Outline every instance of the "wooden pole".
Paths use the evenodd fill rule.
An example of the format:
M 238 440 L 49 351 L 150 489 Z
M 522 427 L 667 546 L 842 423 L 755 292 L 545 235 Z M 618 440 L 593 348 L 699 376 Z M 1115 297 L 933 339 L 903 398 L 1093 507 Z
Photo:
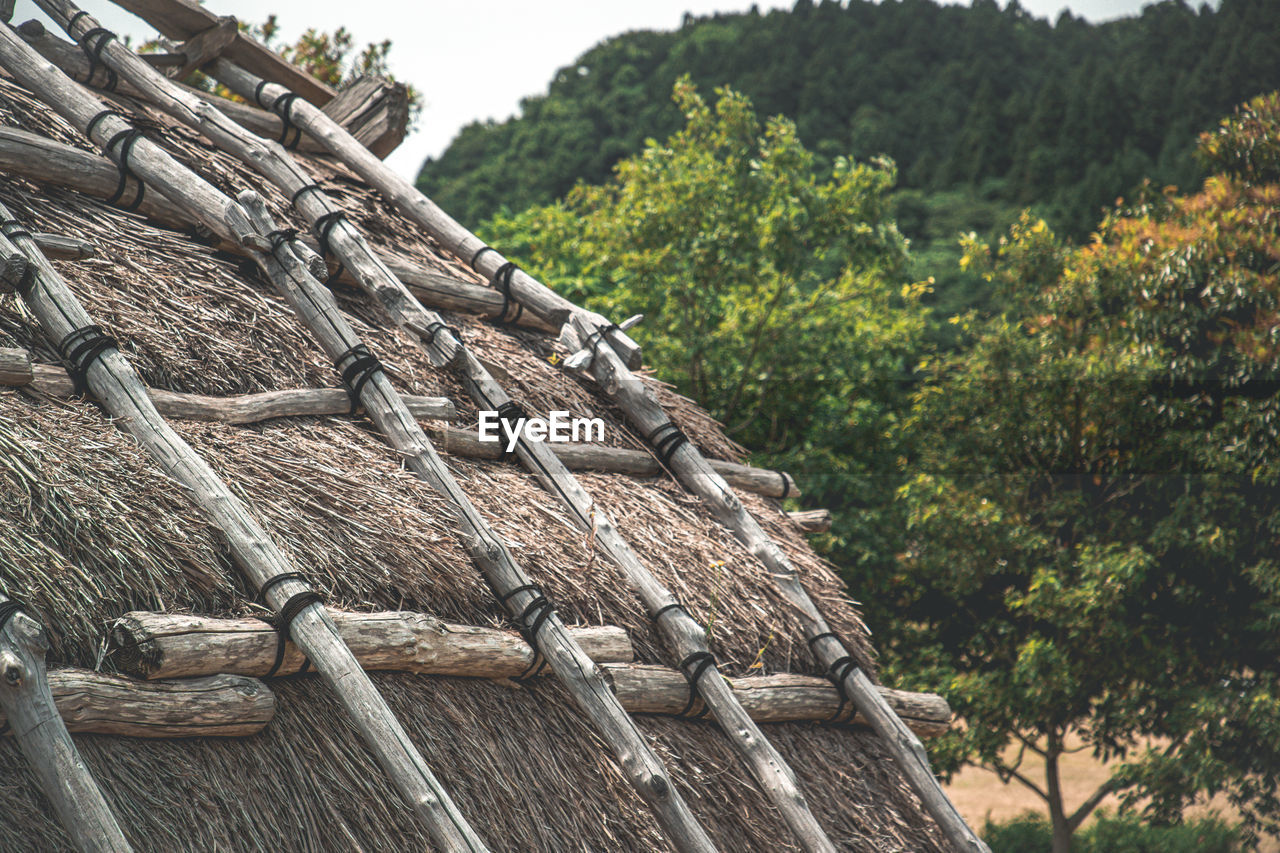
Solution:
M 443 326 L 440 317 L 426 313 L 384 264 L 370 251 L 362 236 L 322 192 L 308 192 L 308 177 L 288 155 L 190 99 L 125 48 L 111 44 L 103 52 L 103 62 L 158 106 L 259 170 L 292 198 L 298 209 L 315 220 L 317 235 L 330 246 L 366 291 L 379 300 L 398 323 L 430 336 L 427 350 L 437 364 L 449 364 L 458 371 L 472 398 L 483 408 L 495 411 L 512 402 L 479 361 L 451 336 L 429 333 L 429 328 Z M 688 667 L 692 679 L 747 764 L 806 851 L 835 850 L 808 807 L 791 770 L 737 702 L 716 669 L 706 670 L 711 658 L 702 628 L 642 563 L 558 458 L 541 442 L 520 441 L 516 451 L 522 463 L 570 510 L 575 520 L 620 567 L 656 619 L 661 629 Z M 337 362 L 358 343 L 323 297 L 308 295 L 310 276 L 303 271 L 290 271 L 288 259 L 281 261 L 281 270 L 292 275 L 294 282 L 284 294 Z M 415 423 L 409 431 L 399 417 L 396 399 L 386 398 L 383 412 L 366 402 L 366 409 L 422 478 L 450 496 L 450 484 L 444 483 L 433 448 L 426 454 L 419 441 L 431 447 Z M 594 703 L 600 724 L 618 732 L 613 742 L 620 755 L 629 753 L 632 725 L 620 726 L 621 709 L 599 702 L 590 685 L 579 676 L 567 655 L 561 663 L 547 656 L 581 702 Z M 537 597 L 531 590 L 525 602 L 515 590 L 530 584 L 514 562 L 475 546 L 472 553 L 500 595 L 513 594 L 513 606 L 530 607 Z M 677 798 L 650 800 L 677 844 L 699 845 L 701 832 Z M 77 12 L 70 0 L 37 0 L 42 9 L 65 26 Z M 478 516 L 463 519 L 469 542 L 483 523 Z M 91 17 L 79 15 L 69 34 L 97 26 Z M 264 210 L 256 216 L 263 234 L 274 228 Z M 376 387 L 381 374 L 375 374 L 365 387 Z M 464 518 L 470 507 L 455 499 Z M 513 581 L 503 587 L 504 576 Z
M 0 127 L 0 170 L 41 182 L 64 186 L 104 200 L 112 194 L 118 181 L 118 170 L 111 161 L 101 156 L 18 129 Z M 378 258 L 409 286 L 412 293 L 425 304 L 442 309 L 496 318 L 503 314 L 503 298 L 494 290 L 433 273 L 418 265 L 393 258 L 379 251 Z M 170 227 L 185 228 L 202 223 L 186 209 L 172 203 L 157 193 L 146 193 L 137 212 Z M 542 331 L 554 331 L 550 326 L 530 314 L 523 314 L 512 325 Z M 223 240 L 216 248 L 249 258 L 251 253 L 241 244 Z M 359 282 L 347 271 L 338 280 L 359 286 Z M 133 192 L 126 192 L 122 205 L 132 202 Z
M 776 674 L 726 679 L 736 699 L 755 722 L 766 723 L 807 721 L 866 727 L 869 723 L 847 703 L 841 703 L 837 689 L 828 679 L 795 674 Z M 660 666 L 633 664 L 605 664 L 602 669 L 621 702 L 633 713 L 679 715 L 687 705 L 688 682 L 680 671 Z M 923 736 L 934 737 L 949 730 L 952 711 L 940 695 L 895 690 L 877 686 L 877 691 L 913 731 Z M 700 706 L 696 705 L 690 713 L 696 714 Z
M 58 712 L 68 731 L 143 738 L 240 737 L 259 733 L 274 717 L 276 699 L 274 693 L 261 680 L 237 675 L 222 674 L 168 681 L 142 681 L 76 668 L 64 668 L 48 672 L 48 685 Z
M 510 679 L 530 670 L 536 654 L 517 632 L 445 623 L 426 614 L 410 612 L 351 613 L 330 610 L 330 617 L 364 670 L 408 671 L 421 674 Z M 260 619 L 232 619 L 137 611 L 126 614 L 114 623 L 109 634 L 116 662 L 129 673 L 148 679 L 182 678 L 217 673 L 263 676 L 272 668 L 277 651 L 277 634 Z M 591 659 L 599 663 L 631 663 L 635 653 L 625 630 L 612 626 L 569 628 L 569 632 Z M 301 671 L 305 657 L 291 641 L 275 674 L 285 676 Z
M 49 646 L 43 627 L 22 610 L 13 611 L 17 604 L 0 595 L 0 612 L 9 611 L 0 630 L 0 706 L 24 756 L 72 842 L 80 851 L 131 851 L 130 847 L 107 803 L 75 746 L 60 716 L 51 692 L 44 662 Z
M 404 215 L 416 223 L 448 250 L 473 267 L 476 272 L 492 280 L 508 259 L 485 245 L 480 239 L 454 220 L 411 184 L 388 167 L 321 111 L 304 102 L 295 102 L 292 110 L 293 122 L 374 187 Z M 549 323 L 560 325 L 571 315 L 581 317 L 594 328 L 603 330 L 604 339 L 621 355 L 630 367 L 640 367 L 641 350 L 633 340 L 602 316 L 574 305 L 517 267 L 511 274 L 508 287 L 514 300 Z M 208 66 L 214 77 L 242 97 L 258 96 L 258 101 L 274 110 L 280 100 L 292 95 L 285 87 L 269 83 L 224 56 Z
M 832 521 L 830 511 L 826 509 L 787 512 L 789 519 L 796 524 L 801 531 L 807 534 L 814 534 L 828 532 L 831 528 Z M 726 481 L 739 488 L 730 478 L 726 477 Z
M 89 363 L 85 377 L 90 392 L 188 492 L 212 524 L 223 534 L 233 557 L 256 589 L 279 575 L 296 573 L 296 568 L 246 507 L 155 410 L 139 377 L 119 352 L 109 349 Z M 407 803 L 422 820 L 437 846 L 447 850 L 484 850 L 484 845 L 457 809 L 340 637 L 321 605 L 309 603 L 292 620 L 292 637 L 312 660 Z M 122 145 L 106 145 L 118 133 L 134 130 L 121 117 L 103 114 L 104 106 L 42 59 L 7 28 L 0 28 L 0 64 L 23 86 L 33 92 L 114 157 L 123 159 L 133 173 L 176 203 L 190 206 L 210 229 L 236 244 L 269 248 L 271 243 L 256 233 L 241 208 L 143 137 L 135 139 L 131 151 Z M 68 287 L 30 239 L 21 236 L 15 239 L 38 272 L 24 300 L 54 341 L 93 324 Z M 312 591 L 306 582 L 290 580 L 271 585 L 266 597 L 277 612 L 294 595 Z M 0 237 L 0 246 L 7 258 L 15 252 L 14 244 Z
M 978 838 L 946 796 L 933 773 L 923 745 L 890 708 L 865 673 L 856 665 L 839 638 L 833 633 L 779 546 L 769 537 L 742 504 L 727 482 L 714 471 L 692 442 L 669 439 L 669 466 L 686 489 L 701 498 L 717 517 L 766 566 L 779 590 L 792 606 L 803 625 L 811 650 L 886 744 L 910 785 L 951 843 L 959 850 L 990 853 L 986 845 Z M 610 348 L 599 347 L 588 368 L 600 388 L 622 409 L 630 422 L 645 435 L 681 435 L 644 383 L 633 375 Z M 593 328 L 573 317 L 565 333 L 581 347 L 587 343 Z

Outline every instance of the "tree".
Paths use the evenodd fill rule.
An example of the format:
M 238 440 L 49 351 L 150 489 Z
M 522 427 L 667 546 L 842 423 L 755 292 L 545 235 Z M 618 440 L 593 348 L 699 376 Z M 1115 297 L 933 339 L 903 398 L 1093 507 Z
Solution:
M 1157 820 L 1176 820 L 1196 795 L 1223 793 L 1242 813 L 1250 830 L 1280 826 L 1280 362 L 1280 156 L 1280 95 L 1254 100 L 1200 145 L 1214 174 L 1194 196 L 1149 192 L 1136 205 L 1107 217 L 1092 245 L 1069 250 L 1040 222 L 1026 215 L 995 249 L 974 242 L 967 256 L 1010 306 L 1004 316 L 973 328 L 972 347 L 930 364 L 930 379 L 917 392 L 910 424 L 917 434 L 909 481 L 900 494 L 907 513 L 909 542 L 896 573 L 860 589 L 871 619 L 890 606 L 906 618 L 876 625 L 892 667 L 918 683 L 942 686 L 966 725 L 937 745 L 940 764 L 981 763 L 1033 790 L 1047 803 L 1056 853 L 1069 851 L 1073 833 L 1108 793 Z M 1080 803 L 1065 803 L 1058 768 L 1072 736 L 1101 759 L 1121 759 L 1103 786 Z M 1044 779 L 1030 778 L 1021 761 L 1030 752 L 1044 757 Z
M 564 295 L 613 317 L 643 312 L 647 319 L 634 333 L 661 377 L 695 398 L 726 424 L 729 434 L 772 463 L 804 467 L 807 493 L 844 512 L 843 541 L 884 554 L 892 548 L 868 545 L 876 536 L 871 516 L 855 511 L 855 505 L 889 506 L 897 452 L 887 438 L 909 387 L 904 383 L 923 334 L 926 316 L 918 301 L 925 285 L 910 285 L 901 277 L 906 245 L 889 218 L 889 195 L 895 172 L 888 161 L 863 164 L 839 157 L 829 178 L 817 178 L 813 155 L 801 145 L 792 122 L 777 117 L 761 126 L 747 98 L 723 88 L 714 106 L 703 101 L 687 78 L 675 85 L 674 98 L 687 124 L 662 144 L 651 140 L 642 154 L 621 162 L 607 185 L 577 187 L 564 202 L 494 219 L 483 229 L 486 237 Z

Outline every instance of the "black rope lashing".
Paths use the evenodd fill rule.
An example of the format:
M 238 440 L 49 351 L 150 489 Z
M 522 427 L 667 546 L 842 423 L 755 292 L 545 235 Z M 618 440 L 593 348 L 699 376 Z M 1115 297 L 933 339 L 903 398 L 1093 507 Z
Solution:
M 106 81 L 103 86 L 95 87 L 110 92 L 114 92 L 118 83 L 117 73 L 102 62 L 101 55 L 106 46 L 111 40 L 116 38 L 116 34 L 100 26 L 89 30 L 80 37 L 79 42 L 82 50 L 90 62 L 84 85 L 94 85 L 92 82 L 99 65 L 106 71 Z M 98 41 L 91 43 L 95 36 Z
M 782 483 L 782 491 L 778 498 L 780 500 L 787 498 L 791 489 L 791 481 L 789 477 L 785 472 L 777 471 L 777 473 Z
M 447 330 L 461 343 L 461 333 L 457 328 L 446 324 L 441 321 L 433 321 L 424 329 L 425 337 L 423 343 L 427 346 L 431 346 L 439 332 L 443 330 Z
M 262 678 L 270 678 L 277 674 L 283 662 L 288 641 L 291 635 L 291 626 L 296 617 L 308 606 L 314 603 L 323 603 L 323 597 L 314 590 L 305 590 L 291 596 L 273 617 L 263 619 L 277 632 L 277 644 L 275 657 L 272 666 Z M 309 582 L 306 576 L 299 572 L 287 572 L 272 577 L 262 584 L 259 590 L 259 600 L 265 602 L 267 592 L 276 585 L 288 581 Z M 297 674 L 305 673 L 310 667 L 310 658 L 305 658 Z
M 617 324 L 611 323 L 605 326 L 599 327 L 589 335 L 584 343 L 584 349 L 589 349 L 593 357 L 598 355 L 598 348 L 601 343 L 605 341 L 605 335 L 612 331 L 621 329 Z
M 273 230 L 264 235 L 271 241 L 271 247 L 270 251 L 274 254 L 281 248 L 298 237 L 298 229 L 286 228 Z
M 277 141 L 284 145 L 287 150 L 295 150 L 300 142 L 301 134 L 301 129 L 294 124 L 291 117 L 292 104 L 301 97 L 297 93 L 289 92 L 275 100 L 271 109 L 280 117 L 282 124 L 282 129 Z M 293 136 L 290 141 L 289 135 L 292 130 Z
M 495 321 L 505 324 L 514 323 L 522 316 L 524 306 L 512 297 L 511 290 L 512 276 L 519 268 L 515 263 L 508 261 L 500 266 L 495 272 L 491 280 L 492 286 L 503 294 L 503 303 Z M 515 308 L 515 313 L 508 318 L 508 310 L 513 304 Z
M 87 393 L 87 372 L 94 363 L 104 353 L 118 348 L 117 341 L 105 333 L 101 326 L 90 325 L 72 331 L 59 342 L 58 348 L 69 365 L 68 372 L 73 381 L 74 395 L 82 396 Z
M 669 421 L 647 434 L 646 439 L 652 444 L 661 464 L 665 467 L 669 467 L 673 455 L 680 447 L 688 442 L 687 436 L 673 422 Z
M 91 14 L 86 10 L 79 10 L 69 20 L 66 26 L 66 30 L 69 32 L 75 25 L 81 17 L 86 17 Z
M 700 651 L 689 655 L 679 664 L 679 668 L 685 676 L 689 686 L 688 700 L 685 706 L 676 716 L 687 717 L 695 704 L 701 697 L 699 681 L 706 671 L 715 666 L 715 658 L 710 652 Z M 709 711 L 709 705 L 703 699 L 703 709 L 692 717 L 697 718 L 705 717 Z
M 29 296 L 34 285 L 36 273 L 36 264 L 27 263 L 22 274 L 17 282 L 11 282 L 15 290 L 23 297 Z M 20 221 L 15 219 L 0 220 L 0 233 L 16 244 L 16 238 L 23 237 L 34 239 L 31 234 L 25 229 Z
M 666 613 L 673 610 L 679 610 L 685 612 L 686 616 L 688 614 L 683 605 L 678 602 L 665 605 L 657 610 L 653 615 L 652 618 L 655 623 Z
M 317 233 L 317 237 L 322 255 L 326 258 L 333 254 L 330 242 L 330 236 L 333 229 L 339 222 L 346 221 L 344 211 L 336 210 L 324 214 L 315 220 L 312 227 Z M 329 276 L 326 283 L 336 281 L 345 268 L 340 258 L 339 265 Z
M 489 252 L 497 253 L 497 250 L 490 246 L 483 246 L 473 254 L 470 260 L 469 265 L 472 269 L 476 268 L 477 263 L 484 253 Z
M 534 677 L 541 673 L 546 664 L 546 658 L 542 655 L 537 638 L 538 632 L 548 619 L 556 613 L 554 607 L 537 584 L 525 584 L 516 587 L 498 597 L 504 607 L 518 594 L 527 592 L 533 594 L 533 598 L 517 619 L 521 635 L 534 652 L 534 656 L 524 671 L 512 680 L 519 681 Z
M 509 401 L 499 406 L 496 411 L 498 418 L 509 441 L 517 436 L 516 427 L 519 421 L 527 420 L 529 416 L 526 410 L 515 401 Z M 504 450 L 504 456 L 508 452 Z
M 119 175 L 117 186 L 111 196 L 106 199 L 106 204 L 115 205 L 121 200 L 127 187 L 129 177 L 133 178 L 137 186 L 136 194 L 132 202 L 123 209 L 132 212 L 140 207 L 145 195 L 145 185 L 130 168 L 129 159 L 134 146 L 140 138 L 144 138 L 142 131 L 136 128 L 129 128 L 112 136 L 105 145 L 105 151 L 109 154 L 116 143 L 120 142 L 118 166 Z
M 833 683 L 837 690 L 840 698 L 840 702 L 836 710 L 825 722 L 834 722 L 838 720 L 845 707 L 850 704 L 850 698 L 844 684 L 845 679 L 851 671 L 857 668 L 857 662 L 850 656 L 846 655 L 832 662 L 824 676 Z M 817 639 L 824 635 L 820 635 L 812 639 Z
M 291 205 L 296 207 L 300 199 L 308 192 L 315 192 L 320 193 L 323 197 L 325 194 L 323 188 L 318 184 L 313 183 L 304 185 L 291 196 Z
M 98 124 L 110 116 L 114 116 L 126 121 L 129 118 L 117 110 L 111 109 L 104 109 L 93 116 L 87 124 L 84 133 L 85 137 L 92 141 L 92 135 Z
M 378 372 L 383 370 L 383 366 L 379 359 L 371 353 L 364 344 L 358 344 L 346 351 L 335 360 L 335 368 L 341 371 L 341 378 L 351 400 L 351 414 L 355 414 L 360 406 L 360 396 L 364 387 Z M 343 366 L 350 359 L 349 363 Z

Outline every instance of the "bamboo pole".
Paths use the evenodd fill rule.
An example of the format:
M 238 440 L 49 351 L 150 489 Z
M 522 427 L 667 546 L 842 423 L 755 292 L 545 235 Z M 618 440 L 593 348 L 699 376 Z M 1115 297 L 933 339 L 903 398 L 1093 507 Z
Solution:
M 330 611 L 331 618 L 364 670 L 391 670 L 433 675 L 497 678 L 517 677 L 531 669 L 536 654 L 517 632 L 445 623 L 426 614 L 411 612 L 354 613 Z M 125 614 L 112 625 L 109 636 L 115 659 L 126 672 L 147 679 L 183 678 L 216 673 L 262 676 L 271 670 L 277 653 L 277 636 L 263 620 L 248 618 L 222 618 L 136 611 Z M 569 628 L 569 632 L 596 663 L 626 663 L 634 660 L 634 650 L 624 629 L 612 626 Z M 306 656 L 290 641 L 275 674 L 283 677 L 302 671 Z
M 438 845 L 445 850 L 484 850 L 484 845 L 459 812 L 342 640 L 322 606 L 312 601 L 291 622 L 292 636 L 310 657 L 393 782 Z M 296 569 L 250 512 L 193 450 L 174 432 L 154 408 L 139 377 L 119 352 L 109 349 L 90 363 L 85 375 L 89 390 L 174 479 L 185 484 L 193 500 L 225 537 L 232 555 L 256 589 L 279 575 L 296 573 Z M 209 228 L 235 244 L 268 248 L 271 242 L 258 235 L 239 206 L 175 161 L 144 137 L 135 138 L 130 156 L 123 158 L 133 173 L 176 203 L 192 207 Z M 103 114 L 103 106 L 41 58 L 7 28 L 0 28 L 0 64 L 22 85 L 42 99 L 117 159 L 125 145 L 107 145 L 118 133 L 133 130 L 121 117 Z M 24 300 L 54 341 L 93 324 L 61 278 L 30 239 L 19 236 L 18 241 L 38 273 Z M 294 595 L 311 591 L 309 585 L 296 579 L 272 584 L 265 597 L 278 612 Z M 4 239 L 0 246 L 13 255 L 13 244 Z
M 127 851 L 131 849 L 106 801 L 70 737 L 55 705 L 44 663 L 49 644 L 43 627 L 5 596 L 0 595 L 0 612 L 8 611 L 8 618 L 0 622 L 0 706 L 24 756 L 73 844 L 83 852 Z
M 766 567 L 778 588 L 799 616 L 812 652 L 886 744 L 910 785 L 951 843 L 959 850 L 990 853 L 989 849 L 968 826 L 943 791 L 929 764 L 923 745 L 888 706 L 864 672 L 857 666 L 839 638 L 833 633 L 779 546 L 768 536 L 723 479 L 714 471 L 692 442 L 669 439 L 668 466 L 687 490 L 701 498 L 717 517 Z M 633 375 L 609 347 L 597 347 L 588 369 L 600 388 L 620 407 L 634 426 L 646 436 L 681 435 L 644 383 Z M 573 318 L 567 326 L 565 336 L 579 347 L 588 346 L 593 329 Z
M 69 666 L 48 672 L 48 683 L 57 711 L 68 731 L 143 738 L 242 737 L 261 732 L 275 716 L 276 695 L 260 680 L 239 675 L 223 674 L 167 681 L 141 681 Z
M 558 458 L 542 443 L 520 441 L 516 452 L 522 462 L 571 512 L 578 525 L 591 533 L 602 549 L 620 567 L 691 674 L 692 681 L 750 769 L 806 851 L 834 850 L 800 792 L 793 772 L 752 721 L 714 667 L 706 671 L 711 659 L 703 628 L 684 611 L 673 596 L 643 564 Z M 322 193 L 307 193 L 308 180 L 291 158 L 215 115 L 201 114 L 198 103 L 185 102 L 182 93 L 125 49 L 109 45 L 104 52 L 104 62 L 152 102 L 254 166 L 291 196 L 301 211 L 320 222 L 323 217 L 333 218 L 337 210 Z M 360 234 L 348 223 L 341 221 L 327 229 L 317 226 L 317 230 L 369 294 L 380 300 L 399 324 L 425 329 L 442 322 L 421 309 L 394 275 L 369 250 Z M 493 411 L 512 402 L 475 357 L 454 341 L 454 352 L 437 351 L 435 360 L 455 366 L 476 404 Z M 64 25 L 75 12 L 68 0 L 39 0 L 42 9 Z M 316 312 L 317 319 L 325 312 L 314 304 L 298 310 Z M 80 16 L 83 28 L 96 26 L 90 17 Z M 350 342 L 335 350 L 335 357 L 348 349 Z M 689 831 L 677 826 L 677 835 Z M 411 447 L 414 436 L 405 436 Z

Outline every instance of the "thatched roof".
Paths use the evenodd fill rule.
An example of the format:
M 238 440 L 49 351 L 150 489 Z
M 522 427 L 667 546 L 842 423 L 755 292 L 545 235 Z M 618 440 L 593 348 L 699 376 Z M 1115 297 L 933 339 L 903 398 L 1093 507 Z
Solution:
M 104 638 L 111 623 L 130 610 L 264 616 L 216 533 L 180 488 L 93 403 L 4 388 L 0 397 L 0 592 L 30 604 L 49 630 L 53 667 L 118 668 Z M 305 675 L 273 682 L 279 710 L 262 734 L 234 739 L 141 740 L 85 734 L 75 740 L 126 833 L 138 850 L 423 850 L 429 843 L 319 679 Z M 339 610 L 417 610 L 462 624 L 509 626 L 508 618 L 461 546 L 442 498 L 404 470 L 384 440 L 359 415 L 278 419 L 244 427 L 174 420 L 176 430 L 237 491 Z M 81 237 L 98 247 L 94 259 L 58 263 L 58 269 L 94 318 L 109 328 L 148 386 L 217 396 L 336 385 L 334 369 L 289 309 L 243 260 L 214 251 L 199 233 L 173 230 L 79 193 L 9 175 L 0 181 L 0 200 L 34 230 Z M 594 730 L 552 678 L 513 682 L 379 673 L 374 681 L 461 809 L 496 850 L 665 850 L 669 845 Z M 710 644 L 727 674 L 818 671 L 795 618 L 762 565 L 671 479 L 592 473 L 579 476 L 646 563 L 710 629 Z M 532 477 L 513 462 L 448 458 L 454 476 L 571 624 L 623 626 L 640 662 L 671 665 L 674 658 L 636 597 Z M 874 734 L 845 726 L 787 722 L 763 727 L 794 770 L 821 824 L 843 850 L 941 850 L 938 834 Z M 712 722 L 648 716 L 639 720 L 701 823 L 725 850 L 792 850 L 792 839 Z M 532 414 L 558 409 L 606 419 L 606 444 L 639 450 L 646 446 L 594 386 L 550 364 L 550 354 L 568 355 L 555 337 L 449 314 L 464 340 Z M 485 283 L 340 165 L 320 156 L 298 156 L 325 190 L 343 203 L 371 240 L 446 276 Z M 464 424 L 475 424 L 476 408 L 451 374 L 437 368 L 362 292 L 337 286 L 340 304 L 403 392 L 452 398 Z M 869 674 L 876 670 L 867 632 L 834 571 L 813 552 L 773 499 L 742 497 L 799 569 L 805 584 Z M 118 105 L 172 155 L 228 194 L 256 188 L 282 223 L 294 219 L 287 200 L 246 167 L 152 109 L 121 97 Z M 11 771 L 0 793 L 0 850 L 59 850 L 68 844 L 11 739 L 3 739 L 0 762 Z M 0 79 L 0 122 L 90 151 L 96 148 L 31 94 Z M 731 460 L 740 451 L 705 412 L 654 384 L 666 407 L 706 456 Z M 59 364 L 58 352 L 16 297 L 0 295 L 0 346 L 25 348 L 47 363 Z

